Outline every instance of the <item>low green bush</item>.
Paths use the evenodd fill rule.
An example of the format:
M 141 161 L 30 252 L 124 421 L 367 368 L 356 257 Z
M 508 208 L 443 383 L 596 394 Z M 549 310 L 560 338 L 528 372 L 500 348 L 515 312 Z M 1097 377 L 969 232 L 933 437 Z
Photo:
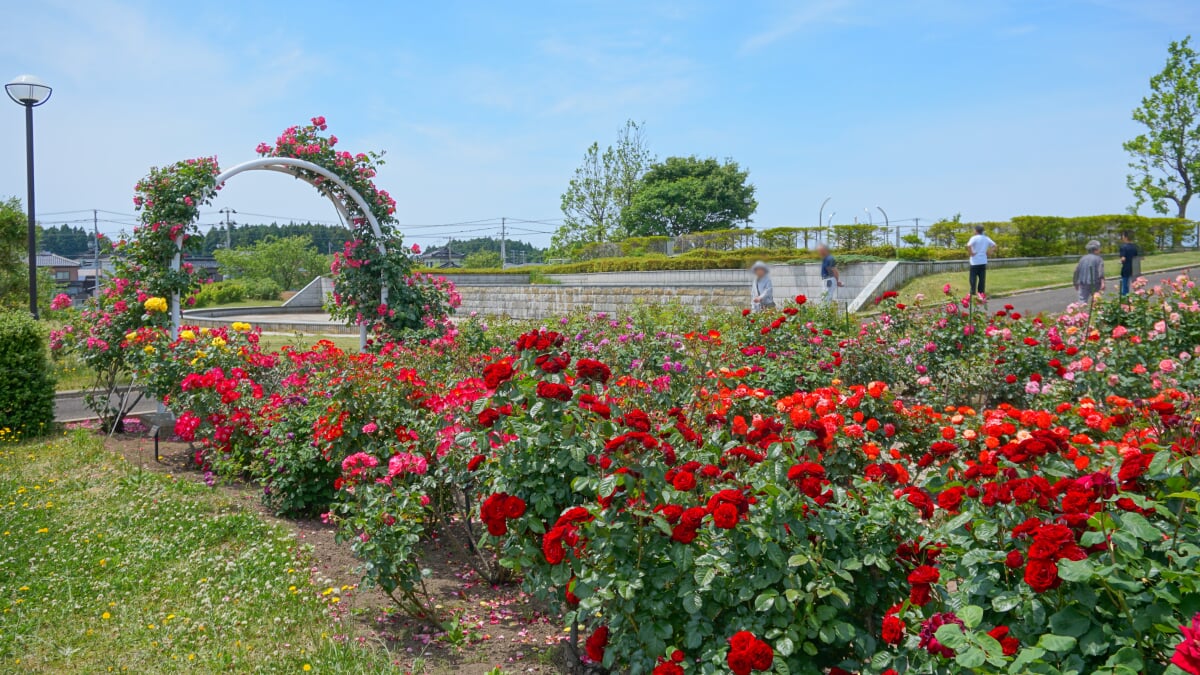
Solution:
M 225 280 L 203 285 L 196 294 L 195 307 L 207 307 L 240 302 L 248 300 L 278 300 L 281 290 L 280 286 L 273 279 L 259 278 Z
M 6 383 L 0 389 L 0 442 L 42 435 L 50 431 L 54 421 L 55 383 L 47 353 L 47 332 L 43 325 L 21 310 L 0 312 L 0 374 Z

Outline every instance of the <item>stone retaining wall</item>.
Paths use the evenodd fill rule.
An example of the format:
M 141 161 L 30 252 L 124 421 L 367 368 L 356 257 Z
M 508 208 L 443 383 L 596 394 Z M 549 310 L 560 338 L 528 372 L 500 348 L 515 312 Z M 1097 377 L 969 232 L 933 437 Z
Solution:
M 739 287 L 683 287 L 671 289 L 614 286 L 592 287 L 557 285 L 535 285 L 520 287 L 504 287 L 460 286 L 458 290 L 463 300 L 457 313 L 461 317 L 474 312 L 487 315 L 501 315 L 519 319 L 542 319 L 578 311 L 606 312 L 616 314 L 626 312 L 640 305 L 677 303 L 684 308 L 699 314 L 740 310 L 748 305 L 748 289 Z

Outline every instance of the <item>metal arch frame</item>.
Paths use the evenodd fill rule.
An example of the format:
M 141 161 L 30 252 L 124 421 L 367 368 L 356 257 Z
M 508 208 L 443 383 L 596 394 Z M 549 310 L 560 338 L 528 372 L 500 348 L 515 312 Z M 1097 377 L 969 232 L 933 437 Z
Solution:
M 218 189 L 234 176 L 248 171 L 261 170 L 283 173 L 310 184 L 331 201 L 348 227 L 352 227 L 353 220 L 344 202 L 332 195 L 328 188 L 312 179 L 301 175 L 297 170 L 303 170 L 315 173 L 336 185 L 354 201 L 369 224 L 376 237 L 378 250 L 382 254 L 386 253 L 382 230 L 376 217 L 361 194 L 349 186 L 339 176 L 319 165 L 302 159 L 283 157 L 266 157 L 244 162 L 221 172 L 216 178 L 215 183 Z M 171 298 L 171 309 L 173 333 L 178 336 L 181 323 L 180 297 L 176 292 Z M 176 251 L 171 264 L 171 271 L 180 270 L 183 239 L 181 235 L 175 239 Z M 360 328 L 360 348 L 365 348 L 367 337 L 367 328 L 364 323 Z M 385 283 L 381 289 L 381 304 L 387 304 L 388 288 Z

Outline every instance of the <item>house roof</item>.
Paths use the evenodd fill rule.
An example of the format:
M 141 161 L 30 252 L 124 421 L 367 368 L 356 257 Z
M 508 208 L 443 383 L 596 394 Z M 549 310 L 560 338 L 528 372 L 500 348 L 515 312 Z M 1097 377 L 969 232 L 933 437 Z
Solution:
M 37 267 L 80 267 L 81 263 L 56 254 L 45 252 L 41 252 L 36 255 L 36 263 Z M 24 256 L 23 260 L 29 259 Z

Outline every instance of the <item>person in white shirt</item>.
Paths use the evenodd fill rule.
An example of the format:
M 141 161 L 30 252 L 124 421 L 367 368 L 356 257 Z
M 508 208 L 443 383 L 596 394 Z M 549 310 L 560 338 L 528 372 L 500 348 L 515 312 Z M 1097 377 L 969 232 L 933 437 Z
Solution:
M 986 235 L 981 224 L 974 227 L 976 234 L 970 238 L 967 244 L 967 248 L 969 255 L 969 278 L 970 296 L 978 295 L 982 297 L 985 293 L 986 272 L 989 253 L 994 250 L 997 244 Z

